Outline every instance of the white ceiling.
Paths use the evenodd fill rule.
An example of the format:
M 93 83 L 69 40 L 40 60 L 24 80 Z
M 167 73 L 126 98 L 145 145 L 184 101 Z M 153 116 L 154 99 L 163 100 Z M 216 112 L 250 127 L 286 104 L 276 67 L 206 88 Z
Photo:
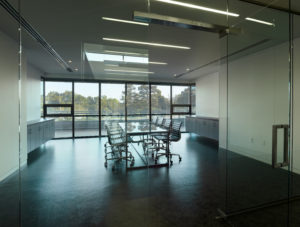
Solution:
M 24 32 L 23 37 L 23 42 L 29 62 L 37 67 L 49 77 L 76 78 L 118 79 L 118 76 L 111 77 L 99 70 L 97 64 L 87 62 L 84 53 L 84 45 L 89 44 L 109 46 L 113 46 L 117 49 L 132 48 L 142 48 L 148 51 L 149 61 L 167 62 L 169 65 L 148 65 L 147 70 L 156 73 L 149 75 L 149 80 L 159 81 L 191 82 L 202 73 L 207 73 L 207 69 L 202 71 L 202 66 L 214 61 L 225 55 L 227 44 L 224 40 L 219 38 L 219 34 L 208 32 L 161 25 L 152 24 L 148 27 L 101 20 L 102 16 L 131 20 L 133 11 L 142 11 L 188 19 L 225 26 L 229 24 L 237 28 L 241 28 L 241 34 L 229 36 L 228 52 L 232 53 L 266 39 L 270 39 L 270 45 L 288 40 L 288 15 L 279 11 L 268 9 L 236 0 L 229 1 L 229 11 L 239 13 L 241 17 L 227 20 L 226 16 L 214 14 L 193 9 L 170 5 L 152 0 L 86 0 L 82 1 L 66 0 L 27 0 L 22 3 L 22 15 L 52 46 L 66 61 L 72 59 L 71 68 L 78 68 L 78 72 L 69 73 L 55 61 L 41 46 Z M 192 50 L 186 50 L 116 43 L 101 40 L 105 37 L 152 42 L 166 43 L 176 45 L 189 46 Z M 0 29 L 7 33 L 11 36 L 17 38 L 16 24 L 1 7 L 0 12 Z M 188 2 L 222 10 L 227 10 L 226 0 L 185 0 Z M 246 21 L 243 19 L 250 16 L 261 20 L 274 21 L 277 27 L 271 27 Z M 192 73 L 187 73 L 186 68 L 192 69 L 201 68 Z M 175 79 L 173 74 L 187 74 Z M 120 74 L 119 79 L 136 79 L 131 77 L 126 78 Z M 278 4 L 286 1 L 274 1 Z M 16 6 L 15 1 L 8 1 Z

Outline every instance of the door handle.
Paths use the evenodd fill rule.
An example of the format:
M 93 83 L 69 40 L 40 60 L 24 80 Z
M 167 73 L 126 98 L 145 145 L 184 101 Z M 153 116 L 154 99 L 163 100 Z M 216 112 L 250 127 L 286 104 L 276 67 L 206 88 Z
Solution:
M 281 125 L 273 125 L 272 136 L 272 164 L 273 168 L 279 168 L 284 167 L 289 165 L 289 160 L 288 145 L 289 129 L 289 125 L 285 125 L 283 124 Z M 278 129 L 283 129 L 284 131 L 284 147 L 283 162 L 281 162 L 281 163 L 277 161 L 277 141 Z

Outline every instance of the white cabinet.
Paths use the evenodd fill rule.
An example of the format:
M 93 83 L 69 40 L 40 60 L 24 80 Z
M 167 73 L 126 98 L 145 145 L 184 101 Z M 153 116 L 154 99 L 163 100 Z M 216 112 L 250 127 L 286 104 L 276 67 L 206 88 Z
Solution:
M 28 153 L 34 150 L 40 146 L 53 138 L 54 138 L 55 130 L 54 119 L 40 119 L 42 120 L 28 122 L 27 127 L 27 148 Z
M 212 139 L 218 141 L 219 135 L 219 121 L 217 118 L 201 117 L 195 116 L 197 117 L 186 117 L 186 131 L 189 132 L 195 133 L 201 136 Z

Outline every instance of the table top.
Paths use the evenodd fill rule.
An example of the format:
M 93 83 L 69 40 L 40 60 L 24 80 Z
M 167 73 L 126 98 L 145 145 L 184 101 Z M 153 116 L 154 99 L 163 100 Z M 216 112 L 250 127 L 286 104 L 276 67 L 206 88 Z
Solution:
M 120 127 L 128 134 L 130 135 L 134 135 L 149 134 L 159 132 L 168 132 L 168 130 L 164 128 L 159 127 L 149 122 L 145 122 L 147 121 L 143 122 L 130 122 L 124 123 L 126 122 L 119 123 Z M 127 129 L 126 131 L 126 127 L 127 125 Z

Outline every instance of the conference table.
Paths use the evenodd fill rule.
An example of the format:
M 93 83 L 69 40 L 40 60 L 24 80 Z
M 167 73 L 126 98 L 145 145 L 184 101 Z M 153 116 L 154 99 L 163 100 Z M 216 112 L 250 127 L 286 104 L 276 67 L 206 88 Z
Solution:
M 119 124 L 122 129 L 126 135 L 126 143 L 132 147 L 136 155 L 135 159 L 137 157 L 141 159 L 143 164 L 140 164 L 136 166 L 128 166 L 128 162 L 126 162 L 126 169 L 131 169 L 151 168 L 158 167 L 169 166 L 169 155 L 164 162 L 160 163 L 162 162 L 156 163 L 154 162 L 153 157 L 149 157 L 149 154 L 143 150 L 141 151 L 140 145 L 143 144 L 144 139 L 154 134 L 161 133 L 165 133 L 169 139 L 169 130 L 165 128 L 156 125 L 148 121 L 130 121 L 126 122 L 120 122 Z M 169 153 L 169 142 L 166 142 L 166 152 Z M 126 157 L 128 153 L 128 146 L 126 148 Z

